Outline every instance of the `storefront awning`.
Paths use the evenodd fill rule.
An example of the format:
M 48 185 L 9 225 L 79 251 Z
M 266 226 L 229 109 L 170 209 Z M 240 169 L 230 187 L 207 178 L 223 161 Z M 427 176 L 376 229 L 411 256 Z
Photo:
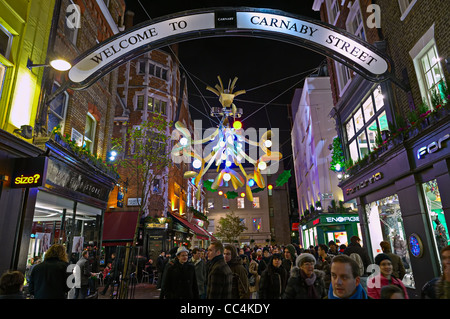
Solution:
M 206 230 L 199 226 L 194 224 L 195 227 L 199 229 L 199 231 L 204 235 L 197 235 L 197 238 L 200 239 L 206 240 L 210 240 L 210 236 L 211 236 Z
M 134 211 L 132 212 L 105 212 L 104 217 L 103 237 L 102 239 L 104 246 L 108 246 L 112 244 L 117 245 L 124 245 L 128 242 L 132 242 L 134 237 L 137 222 L 138 212 Z
M 181 223 L 186 227 L 190 229 L 198 236 L 205 236 L 205 233 L 200 230 L 200 227 L 198 227 L 195 225 L 189 222 L 183 218 L 174 214 L 170 213 L 175 219 Z

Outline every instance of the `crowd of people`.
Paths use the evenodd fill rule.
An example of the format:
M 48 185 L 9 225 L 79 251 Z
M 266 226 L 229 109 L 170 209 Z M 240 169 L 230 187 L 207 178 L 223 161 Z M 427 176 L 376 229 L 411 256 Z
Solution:
M 279 246 L 252 247 L 246 246 L 239 248 L 232 245 L 224 245 L 219 241 L 212 242 L 207 250 L 196 248 L 189 250 L 185 246 L 175 247 L 167 253 L 161 252 L 154 265 L 151 259 L 145 265 L 145 269 L 154 272 L 161 299 L 409 299 L 407 290 L 402 281 L 405 271 L 400 258 L 391 252 L 389 242 L 380 242 L 383 252 L 375 256 L 375 263 L 379 268 L 379 273 L 375 275 L 366 273 L 367 268 L 371 262 L 366 250 L 360 245 L 360 239 L 354 235 L 347 247 L 341 247 L 332 242 L 305 249 L 295 244 Z M 67 284 L 69 262 L 64 245 L 54 244 L 46 252 L 44 260 L 35 264 L 27 273 L 28 293 L 36 299 L 52 299 L 67 298 L 68 290 L 75 288 L 74 299 L 86 298 L 90 283 L 88 279 L 95 275 L 88 261 L 89 255 L 85 250 L 76 264 L 74 275 L 77 279 L 74 288 Z M 429 281 L 422 289 L 422 298 L 437 299 L 450 299 L 450 246 L 446 246 L 441 251 L 442 272 L 440 276 Z M 25 298 L 22 292 L 26 275 L 18 271 L 7 271 L 0 277 L 0 299 Z M 105 265 L 103 295 L 108 290 L 118 273 L 114 253 Z

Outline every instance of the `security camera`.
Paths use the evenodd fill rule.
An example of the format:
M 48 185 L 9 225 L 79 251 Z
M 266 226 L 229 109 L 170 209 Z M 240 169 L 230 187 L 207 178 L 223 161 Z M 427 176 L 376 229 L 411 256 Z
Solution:
M 17 129 L 13 132 L 17 134 L 18 134 L 23 137 L 27 139 L 31 139 L 33 135 L 33 127 L 29 125 L 22 125 L 20 129 Z

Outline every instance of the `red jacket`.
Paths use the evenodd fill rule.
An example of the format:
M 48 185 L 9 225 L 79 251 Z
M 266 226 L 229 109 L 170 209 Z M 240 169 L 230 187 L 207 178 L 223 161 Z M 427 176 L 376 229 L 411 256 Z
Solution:
M 393 276 L 391 276 L 391 280 L 389 283 L 388 279 L 381 274 L 379 274 L 372 279 L 372 281 L 370 277 L 367 283 L 367 292 L 369 296 L 370 297 L 374 299 L 380 299 L 381 288 L 385 286 L 391 285 L 395 285 L 401 288 L 402 289 L 405 296 L 405 299 L 409 299 L 409 297 L 406 288 L 401 280 L 398 279 Z

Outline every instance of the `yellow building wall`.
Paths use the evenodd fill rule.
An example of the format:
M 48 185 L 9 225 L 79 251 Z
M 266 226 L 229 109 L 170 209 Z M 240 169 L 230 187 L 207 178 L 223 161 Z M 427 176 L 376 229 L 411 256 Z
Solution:
M 34 68 L 30 71 L 27 67 L 28 58 L 35 64 L 42 64 L 46 63 L 47 50 L 55 1 L 51 0 L 0 0 L 0 24 L 13 35 L 12 47 L 8 58 L 0 54 L 0 61 L 7 69 L 0 98 L 0 128 L 10 133 L 24 125 L 34 126 L 41 90 L 41 85 L 44 67 Z

